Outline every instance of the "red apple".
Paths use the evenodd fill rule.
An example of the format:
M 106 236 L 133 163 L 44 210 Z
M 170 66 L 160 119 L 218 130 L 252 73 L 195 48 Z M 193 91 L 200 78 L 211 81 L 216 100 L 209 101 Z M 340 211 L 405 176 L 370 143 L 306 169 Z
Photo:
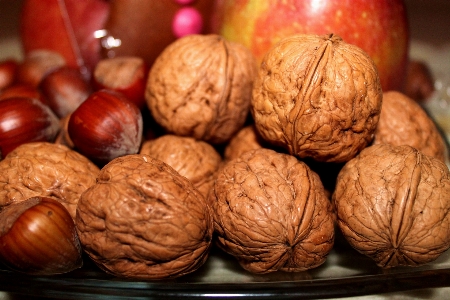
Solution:
M 217 31 L 229 40 L 242 43 L 250 49 L 259 61 L 272 45 L 283 37 L 298 33 L 324 34 L 334 33 L 342 37 L 346 42 L 357 45 L 370 55 L 378 68 L 383 90 L 401 90 L 405 79 L 408 59 L 409 42 L 408 21 L 403 0 L 288 0 L 281 1 L 269 0 L 216 0 L 219 18 Z
M 20 32 L 24 53 L 39 49 L 45 49 L 52 50 L 61 54 L 65 59 L 69 66 L 80 68 L 86 75 L 90 72 L 100 58 L 100 44 L 98 38 L 93 34 L 98 30 L 103 29 L 109 10 L 109 3 L 105 0 L 91 0 L 87 1 L 71 0 L 25 0 L 22 7 L 20 23 Z

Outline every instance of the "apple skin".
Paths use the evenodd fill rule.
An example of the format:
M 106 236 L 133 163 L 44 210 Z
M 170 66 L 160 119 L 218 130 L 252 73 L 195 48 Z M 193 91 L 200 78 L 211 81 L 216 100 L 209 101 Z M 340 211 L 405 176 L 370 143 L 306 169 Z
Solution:
M 88 75 L 96 64 L 100 59 L 100 44 L 98 40 L 94 35 L 95 31 L 102 29 L 109 13 L 109 3 L 105 0 L 91 0 L 87 1 L 73 0 L 24 0 L 20 17 L 20 34 L 23 50 L 25 55 L 30 52 L 37 49 L 46 49 L 55 51 L 61 54 L 65 58 L 68 66 L 79 68 L 81 72 Z
M 217 32 L 223 35 L 226 39 L 240 43 L 248 47 L 259 61 L 270 48 L 283 37 L 299 33 L 316 34 L 334 33 L 342 37 L 345 42 L 358 46 L 371 56 L 377 66 L 383 90 L 402 90 L 406 76 L 409 48 L 409 28 L 404 0 L 320 0 L 286 0 L 282 1 L 272 0 L 217 0 L 217 7 L 218 25 Z

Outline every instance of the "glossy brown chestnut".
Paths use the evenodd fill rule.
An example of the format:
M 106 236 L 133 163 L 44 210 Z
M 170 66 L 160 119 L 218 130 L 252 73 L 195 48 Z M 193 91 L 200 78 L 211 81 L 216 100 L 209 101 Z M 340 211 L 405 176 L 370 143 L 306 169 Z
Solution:
M 46 99 L 39 89 L 25 84 L 15 84 L 11 86 L 8 86 L 10 87 L 4 89 L 0 94 L 0 101 L 9 98 L 15 97 L 19 97 L 36 98 L 37 99 L 44 104 L 48 104 Z
M 73 219 L 63 205 L 54 199 L 46 197 L 34 197 L 19 203 L 9 205 L 0 212 L 0 257 L 3 263 L 12 270 L 29 274 L 42 275 L 49 275 L 69 272 L 82 266 L 82 251 Z
M 102 89 L 110 89 L 124 94 L 127 98 L 133 102 L 141 109 L 146 106 L 145 97 L 145 92 L 149 68 L 143 58 L 134 56 L 123 56 L 119 57 L 101 59 L 96 66 L 93 75 L 93 82 L 94 86 L 97 90 Z
M 104 164 L 117 157 L 125 155 L 138 153 L 142 139 L 143 125 L 142 114 L 137 106 L 123 95 L 113 91 L 105 90 L 101 90 L 91 94 L 71 115 L 68 124 L 68 134 L 75 147 L 79 152 L 98 164 Z
M 44 76 L 49 72 L 61 66 L 66 65 L 66 61 L 59 53 L 48 50 L 40 49 L 29 52 L 25 57 L 21 64 L 19 64 L 17 71 L 17 82 L 30 85 L 33 87 L 37 87 Z
M 59 121 L 50 108 L 34 98 L 14 97 L 0 101 L 0 148 L 2 159 L 10 152 L 20 145 L 28 142 L 45 141 L 53 141 L 57 134 L 60 128 Z
M 63 66 L 52 71 L 43 77 L 39 86 L 41 91 L 45 97 L 49 106 L 60 119 L 71 113 L 91 94 L 91 87 L 85 79 L 79 70 L 73 67 Z
M 10 86 L 15 82 L 16 72 L 18 66 L 18 62 L 14 59 L 7 59 L 0 62 L 0 91 Z

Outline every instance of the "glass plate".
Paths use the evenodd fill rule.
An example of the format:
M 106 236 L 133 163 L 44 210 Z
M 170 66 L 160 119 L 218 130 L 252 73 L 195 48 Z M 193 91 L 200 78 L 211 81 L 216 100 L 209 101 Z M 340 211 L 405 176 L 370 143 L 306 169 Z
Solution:
M 51 276 L 30 276 L 9 271 L 4 268 L 0 268 L 0 290 L 29 298 L 37 295 L 47 298 L 72 299 L 132 299 L 191 298 L 215 299 L 233 297 L 259 299 L 291 299 L 334 298 L 385 293 L 427 288 L 450 286 L 450 251 L 445 252 L 435 262 L 419 267 L 406 267 L 384 270 L 376 266 L 374 262 L 352 249 L 338 233 L 335 245 L 326 262 L 316 269 L 295 273 L 278 272 L 262 275 L 254 274 L 244 271 L 234 258 L 214 247 L 207 262 L 198 270 L 181 278 L 159 281 L 133 281 L 112 276 L 99 269 L 89 258 L 85 257 L 83 267 L 67 274 Z

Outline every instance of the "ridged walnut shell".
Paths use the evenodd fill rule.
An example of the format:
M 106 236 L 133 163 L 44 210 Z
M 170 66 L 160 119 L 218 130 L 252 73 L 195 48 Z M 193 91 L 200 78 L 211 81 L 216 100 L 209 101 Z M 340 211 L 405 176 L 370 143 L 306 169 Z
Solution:
M 289 155 L 262 148 L 245 152 L 239 158 L 229 162 L 219 171 L 213 191 L 210 195 L 210 201 L 214 208 L 214 219 L 218 245 L 224 250 L 235 257 L 243 268 L 253 273 L 270 273 L 278 270 L 292 272 L 307 270 L 318 266 L 325 262 L 326 258 L 334 243 L 334 228 L 335 216 L 318 175 L 310 170 L 306 164 Z
M 339 36 L 331 34 L 322 36 L 312 35 L 297 35 L 284 38 L 269 51 L 264 58 L 254 85 L 252 103 L 252 112 L 257 129 L 263 138 L 272 143 L 284 147 L 292 154 L 301 158 L 310 157 L 318 161 L 331 162 L 345 162 L 352 158 L 372 141 L 381 110 L 382 92 L 379 77 L 374 63 L 370 57 L 358 47 L 344 42 Z
M 383 94 L 383 103 L 379 122 L 375 134 L 373 144 L 378 144 L 387 143 L 398 146 L 405 144 L 414 147 L 426 155 L 437 158 L 445 162 L 448 155 L 444 139 L 433 121 L 426 112 L 416 101 L 402 93 L 395 91 L 388 91 Z
M 77 209 L 76 223 L 78 234 L 84 250 L 100 268 L 115 276 L 140 279 L 161 279 L 178 277 L 194 271 L 200 267 L 207 259 L 212 239 L 213 221 L 211 210 L 204 197 L 193 187 L 192 183 L 168 165 L 147 155 L 134 154 L 120 157 L 113 160 L 101 169 L 96 183 L 82 194 Z
M 424 155 L 416 149 L 407 145 L 395 146 L 388 144 L 380 144 L 365 148 L 357 157 L 347 163 L 339 173 L 333 199 L 337 211 L 338 225 L 347 241 L 357 250 L 374 260 L 378 266 L 385 268 L 400 266 L 417 266 L 431 262 L 450 247 L 450 174 L 446 165 L 438 159 Z
M 264 142 L 258 134 L 254 125 L 254 124 L 244 127 L 235 134 L 226 146 L 224 150 L 224 160 L 227 161 L 238 158 L 239 156 L 248 151 L 263 148 L 265 147 Z
M 140 154 L 146 154 L 162 161 L 174 168 L 179 174 L 189 179 L 202 195 L 206 198 L 214 183 L 215 175 L 222 162 L 222 158 L 213 146 L 203 141 L 200 141 L 190 137 L 184 137 L 167 134 L 152 140 L 145 141 L 141 147 Z
M 0 208 L 14 203 L 23 201 L 33 197 L 49 197 L 58 200 L 69 212 L 73 219 L 75 218 L 76 208 L 80 195 L 88 188 L 95 183 L 96 177 L 99 171 L 98 167 L 85 157 L 77 152 L 63 145 L 44 142 L 24 143 L 8 154 L 4 160 L 0 161 Z
M 242 127 L 249 112 L 252 87 L 257 68 L 255 59 L 248 49 L 239 44 L 227 41 L 218 35 L 189 35 L 175 41 L 164 50 L 157 58 L 150 72 L 146 90 L 146 100 L 149 108 L 155 120 L 170 133 L 182 136 L 188 136 L 215 144 L 226 142 Z

